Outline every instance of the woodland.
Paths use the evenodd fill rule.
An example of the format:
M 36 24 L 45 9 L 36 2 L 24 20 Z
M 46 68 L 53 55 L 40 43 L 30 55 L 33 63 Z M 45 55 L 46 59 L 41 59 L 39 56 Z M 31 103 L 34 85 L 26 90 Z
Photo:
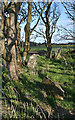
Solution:
M 57 23 L 62 13 L 63 12 L 59 10 L 59 2 L 54 2 L 56 1 L 52 0 L 45 2 L 30 2 L 18 2 L 17 0 L 14 2 L 6 2 L 4 1 L 0 2 L 0 8 L 1 6 L 0 14 L 1 18 L 0 19 L 0 26 L 1 30 L 0 33 L 0 50 L 1 48 L 0 56 L 1 60 L 0 61 L 0 66 L 1 74 L 0 81 L 1 86 L 0 97 L 1 97 L 0 104 L 2 106 L 0 110 L 1 112 L 0 116 L 2 120 L 23 120 L 74 120 L 75 118 L 75 108 L 74 110 L 75 97 L 74 99 L 75 93 L 74 89 L 75 77 L 74 79 L 75 73 L 75 61 L 74 63 L 75 55 L 75 44 L 67 45 L 59 45 L 61 44 L 56 45 L 52 45 L 52 38 L 57 29 L 57 35 L 62 42 L 63 38 L 65 42 L 70 40 L 73 42 L 75 38 L 75 30 L 67 27 L 59 26 L 57 28 Z M 74 14 L 75 10 L 75 2 L 71 2 L 68 0 L 68 2 L 64 2 L 60 0 L 60 3 L 65 11 L 66 16 L 73 22 L 71 23 L 74 27 L 75 23 L 75 18 Z M 44 39 L 44 44 L 40 44 L 35 46 L 30 45 L 31 41 L 32 38 L 36 39 L 37 38 Z M 22 46 L 21 34 L 22 32 L 20 25 L 22 24 L 24 25 L 25 39 Z M 60 33 L 61 32 L 64 34 L 60 35 Z M 43 28 L 39 26 L 41 26 L 42 24 Z

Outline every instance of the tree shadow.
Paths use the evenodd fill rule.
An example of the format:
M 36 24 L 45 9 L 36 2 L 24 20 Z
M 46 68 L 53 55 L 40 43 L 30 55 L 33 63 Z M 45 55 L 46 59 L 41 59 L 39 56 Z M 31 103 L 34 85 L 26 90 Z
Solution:
M 56 106 L 55 113 L 54 111 L 54 116 L 53 120 L 59 120 L 57 119 L 64 120 L 74 120 L 75 119 L 75 115 L 70 113 L 69 111 L 59 106 Z
M 28 80 L 26 76 L 22 75 L 22 78 L 20 79 L 23 84 L 25 90 L 28 92 L 28 96 L 35 98 L 38 98 L 38 100 L 42 101 L 44 96 L 43 95 L 41 92 L 42 88 L 42 84 L 41 83 L 36 81 L 32 82 L 33 81 Z M 22 97 L 24 96 L 23 94 Z M 25 95 L 25 92 L 24 93 Z
M 43 84 L 45 85 L 43 85 L 44 91 L 46 91 L 47 96 L 46 100 L 47 98 L 47 103 L 51 105 L 55 112 L 54 113 L 54 117 L 53 118 L 54 120 L 58 120 L 58 116 L 59 116 L 60 120 L 64 120 L 62 119 L 67 120 L 72 120 L 73 119 L 74 120 L 75 117 L 74 114 L 69 113 L 69 110 L 66 109 L 61 107 L 62 106 L 57 106 L 56 100 L 52 94 L 51 95 L 51 91 L 50 93 L 48 89 L 49 88 L 51 87 L 48 85 Z M 61 87 L 65 90 L 63 91 L 67 91 L 65 92 L 72 97 L 68 98 L 66 95 L 65 99 L 64 97 L 65 101 L 70 101 L 68 102 L 72 101 L 75 102 L 74 95 L 75 95 L 73 90 L 70 90 L 68 87 L 64 88 L 66 87 Z M 45 78 L 46 74 L 42 74 L 42 70 L 41 69 L 38 73 L 40 78 L 43 79 L 44 76 Z M 49 71 L 50 73 L 53 71 Z M 57 118 L 55 117 L 56 115 L 57 117 Z M 57 72 L 52 72 L 55 73 Z M 59 74 L 58 72 L 57 74 Z M 60 72 L 60 74 L 61 74 L 61 73 Z M 69 75 L 69 74 L 68 73 L 68 75 Z M 71 74 L 70 73 L 70 75 L 71 75 Z
M 69 88 L 72 87 L 73 89 L 73 84 L 72 86 L 68 85 L 67 85 L 66 89 L 63 85 L 62 87 L 66 92 L 66 96 L 65 100 L 70 102 L 71 100 L 74 104 L 75 102 L 75 91 L 72 91 L 74 90 Z M 70 96 L 70 97 L 69 98 L 69 96 Z
M 75 76 L 72 74 L 64 73 L 52 71 L 53 70 L 48 70 L 49 72 L 58 74 L 65 75 L 63 74 L 68 75 Z M 59 69 L 60 69 L 60 68 L 59 67 Z

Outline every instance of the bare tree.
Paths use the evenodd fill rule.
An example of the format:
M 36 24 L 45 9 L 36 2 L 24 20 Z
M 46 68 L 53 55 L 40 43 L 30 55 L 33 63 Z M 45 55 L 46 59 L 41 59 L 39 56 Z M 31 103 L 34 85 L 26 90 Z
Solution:
M 75 9 L 75 2 L 70 2 L 69 0 L 66 2 L 62 2 L 64 1 L 60 0 L 66 11 L 66 13 L 71 20 L 75 21 L 75 15 L 74 17 Z
M 25 64 L 25 61 L 28 53 L 30 49 L 30 37 L 32 33 L 38 24 L 43 11 L 44 10 L 46 5 L 44 5 L 43 10 L 42 8 L 38 16 L 37 15 L 36 9 L 34 10 L 35 5 L 33 8 L 33 4 L 34 5 L 32 2 L 28 2 L 28 10 L 27 21 L 24 29 L 25 31 L 25 44 L 23 56 L 23 64 Z M 33 27 L 31 29 L 31 24 L 34 20 L 35 22 L 36 15 L 38 18 L 36 22 L 37 23 L 33 22 L 35 23 Z
M 57 31 L 58 33 L 54 36 L 56 37 L 56 41 L 61 41 L 66 40 L 64 41 L 69 41 L 73 42 L 75 39 L 75 30 L 73 28 L 73 24 L 72 23 L 70 24 L 65 27 L 63 26 L 59 26 Z
M 75 28 L 74 30 L 75 22 L 75 15 L 74 17 L 75 9 L 75 2 L 70 2 L 69 0 L 66 2 L 62 2 L 62 0 L 60 0 L 62 4 L 65 9 L 65 13 L 66 13 L 68 18 L 70 19 L 71 23 L 66 26 L 67 27 L 61 26 L 59 26 L 58 29 L 58 34 L 56 35 L 58 40 L 62 40 L 73 41 L 75 40 Z M 60 33 L 61 30 L 61 35 Z
M 44 33 L 41 29 L 40 31 L 41 31 L 40 35 L 42 35 L 45 39 L 46 37 L 47 42 L 47 46 L 46 44 L 47 50 L 47 57 L 51 59 L 52 59 L 52 53 L 51 40 L 56 28 L 56 24 L 59 18 L 60 14 L 59 10 L 58 12 L 57 9 L 57 4 L 53 2 L 53 0 L 50 1 L 52 2 L 47 2 L 47 5 L 44 12 L 42 13 L 41 18 L 43 22 L 45 28 L 45 35 L 42 33 Z M 37 11 L 39 14 L 39 9 L 38 11 L 36 4 L 35 6 Z M 40 9 L 42 8 L 40 7 L 39 7 Z

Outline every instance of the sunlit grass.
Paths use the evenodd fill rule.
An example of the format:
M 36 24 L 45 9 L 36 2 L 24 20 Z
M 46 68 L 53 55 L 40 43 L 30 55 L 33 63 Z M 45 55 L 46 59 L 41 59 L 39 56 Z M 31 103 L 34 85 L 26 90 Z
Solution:
M 33 102 L 34 106 L 32 108 L 28 108 L 29 114 L 30 116 L 30 113 L 35 114 L 35 111 L 39 112 L 36 109 L 36 105 L 37 103 L 43 108 L 46 110 L 48 109 L 49 112 L 50 106 L 52 110 L 54 109 L 55 105 L 59 105 L 62 108 L 68 110 L 74 110 L 74 98 L 75 94 L 74 89 L 75 78 L 74 80 L 75 71 L 74 67 L 75 65 L 74 60 L 75 56 L 74 54 L 72 58 L 70 53 L 69 55 L 68 52 L 67 53 L 65 49 L 63 52 L 62 50 L 62 58 L 61 58 L 58 60 L 57 60 L 54 58 L 51 60 L 47 58 L 45 57 L 47 56 L 37 56 L 37 64 L 35 68 L 36 69 L 29 69 L 28 67 L 24 67 L 22 68 L 22 72 L 19 77 L 20 78 L 19 81 L 10 81 L 12 80 L 8 79 L 6 69 L 3 73 L 3 90 L 8 97 L 13 99 L 17 98 L 22 100 L 22 103 L 27 102 L 30 104 L 30 101 Z M 53 99 L 52 95 L 51 94 L 47 94 L 46 96 L 46 89 L 45 91 L 44 87 L 42 83 L 42 79 L 46 76 L 47 76 L 53 81 L 58 83 L 63 88 L 66 93 L 66 96 L 64 100 L 63 101 L 56 98 Z M 14 91 L 14 87 L 16 89 L 19 94 L 19 95 Z M 34 47 L 34 50 L 32 49 L 34 51 L 37 51 L 37 48 Z M 65 57 L 67 64 L 65 64 L 65 61 L 63 57 Z M 20 103 L 19 102 L 15 104 L 18 104 L 20 107 Z M 28 55 L 27 62 L 29 58 L 29 56 Z M 16 113 L 19 114 L 19 113 L 20 112 Z M 44 47 L 43 49 L 45 50 Z M 28 118 L 29 120 L 29 115 Z M 38 73 L 35 73 L 36 72 Z

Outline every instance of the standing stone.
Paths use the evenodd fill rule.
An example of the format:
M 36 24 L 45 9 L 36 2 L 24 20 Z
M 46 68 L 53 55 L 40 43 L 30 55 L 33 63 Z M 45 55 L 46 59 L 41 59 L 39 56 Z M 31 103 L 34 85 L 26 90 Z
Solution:
M 27 66 L 32 69 L 34 69 L 37 63 L 37 58 L 38 54 L 34 54 L 30 56 Z
M 61 57 L 61 49 L 63 48 L 58 49 L 55 53 L 55 55 L 54 55 L 56 59 L 62 58 Z

